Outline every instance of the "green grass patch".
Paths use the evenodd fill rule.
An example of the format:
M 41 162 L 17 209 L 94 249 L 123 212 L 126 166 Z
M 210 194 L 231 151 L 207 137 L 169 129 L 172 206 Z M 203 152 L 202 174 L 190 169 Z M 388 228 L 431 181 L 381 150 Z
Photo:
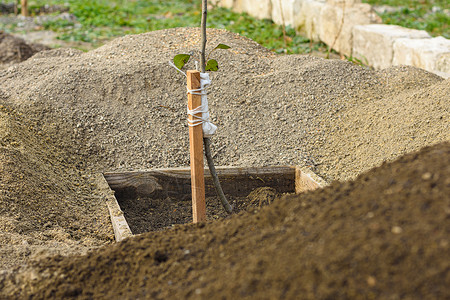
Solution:
M 381 13 L 380 16 L 384 23 L 398 25 L 405 27 L 424 30 L 435 36 L 441 35 L 450 40 L 450 4 L 448 0 L 383 0 L 364 0 L 362 1 L 374 5 L 386 5 L 399 8 L 397 11 Z
M 68 5 L 71 13 L 77 17 L 77 23 L 63 20 L 52 21 L 45 24 L 45 28 L 59 33 L 59 38 L 63 40 L 88 42 L 95 46 L 99 46 L 114 37 L 176 27 L 199 27 L 201 15 L 201 0 L 170 0 L 166 1 L 144 0 L 121 0 L 115 1 L 99 0 L 95 1 L 89 0 L 35 0 L 29 2 L 31 14 L 43 5 Z M 278 53 L 307 53 L 320 49 L 327 49 L 323 43 L 312 43 L 307 39 L 296 35 L 292 28 L 286 28 L 286 43 L 284 40 L 282 27 L 269 20 L 258 20 L 246 14 L 239 14 L 226 9 L 218 7 L 209 11 L 208 16 L 208 28 L 220 28 L 235 32 L 252 39 L 264 46 Z
M 61 20 L 48 21 L 44 24 L 45 28 L 57 32 L 60 39 L 68 41 L 79 41 L 91 43 L 95 47 L 103 44 L 114 37 L 176 27 L 200 27 L 201 0 L 169 0 L 165 1 L 147 0 L 119 0 L 115 1 L 101 0 L 29 0 L 30 13 L 35 14 L 42 5 L 66 5 L 77 18 L 76 22 Z M 286 39 L 284 39 L 282 27 L 275 24 L 270 20 L 258 20 L 246 14 L 239 14 L 226 9 L 218 7 L 209 11 L 208 20 L 208 27 L 226 29 L 250 38 L 262 45 L 278 53 L 301 54 L 317 51 L 326 52 L 327 48 L 323 43 L 311 43 L 308 39 L 296 35 L 292 28 L 286 28 Z M 387 5 L 400 8 L 396 11 L 381 14 L 384 23 L 425 30 L 434 36 L 441 35 L 450 39 L 450 16 L 448 0 L 363 0 L 372 5 Z

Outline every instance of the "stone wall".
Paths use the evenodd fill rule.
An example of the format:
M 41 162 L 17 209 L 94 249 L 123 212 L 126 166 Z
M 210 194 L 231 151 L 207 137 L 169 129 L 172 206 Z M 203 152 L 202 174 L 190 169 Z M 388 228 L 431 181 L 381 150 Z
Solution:
M 277 24 L 291 26 L 300 34 L 314 41 L 322 41 L 343 55 L 356 58 L 369 65 L 379 69 L 395 65 L 412 65 L 435 73 L 446 78 L 450 78 L 450 40 L 441 37 L 433 38 L 426 32 L 393 25 L 384 25 L 369 4 L 361 3 L 361 0 L 211 0 L 213 4 L 233 9 L 237 12 L 245 12 L 257 18 L 271 19 Z

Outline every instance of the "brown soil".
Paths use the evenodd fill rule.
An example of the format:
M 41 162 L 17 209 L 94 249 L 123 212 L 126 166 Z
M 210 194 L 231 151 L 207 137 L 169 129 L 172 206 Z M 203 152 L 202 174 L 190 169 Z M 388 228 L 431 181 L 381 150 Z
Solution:
M 1 275 L 0 297 L 19 297 L 32 292 L 39 298 L 81 295 L 137 297 L 141 294 L 150 297 L 172 298 L 236 294 L 241 297 L 292 298 L 301 293 L 306 298 L 357 298 L 363 295 L 378 298 L 445 298 L 449 292 L 444 287 L 448 257 L 448 143 L 425 150 L 421 155 L 414 154 L 366 174 L 354 182 L 336 183 L 324 191 L 308 194 L 299 200 L 278 201 L 254 215 L 242 213 L 229 219 L 198 226 L 176 226 L 174 230 L 142 235 L 112 247 L 113 235 L 103 192 L 99 189 L 100 172 L 183 166 L 189 165 L 187 150 L 188 142 L 185 109 L 185 78 L 166 63 L 176 54 L 199 49 L 199 29 L 173 29 L 121 38 L 88 53 L 70 49 L 44 51 L 23 62 L 0 70 L 0 262 Z M 450 140 L 450 81 L 416 68 L 398 67 L 380 71 L 367 70 L 345 61 L 323 59 L 306 56 L 276 56 L 252 41 L 226 31 L 209 30 L 209 47 L 222 42 L 233 48 L 213 53 L 220 64 L 220 71 L 214 75 L 209 97 L 212 119 L 219 127 L 212 149 L 217 165 L 253 166 L 274 165 L 307 165 L 328 181 L 353 179 L 364 171 L 413 151 Z M 105 244 L 101 251 L 65 259 L 55 255 L 83 254 Z M 34 263 L 34 269 L 17 270 L 19 266 Z
M 77 297 L 83 299 L 111 298 L 132 299 L 141 298 L 164 299 L 233 299 L 240 298 L 263 299 L 304 299 L 447 299 L 450 295 L 448 284 L 450 277 L 449 233 L 450 199 L 450 143 L 445 143 L 411 154 L 359 176 L 355 181 L 333 184 L 325 189 L 277 200 L 256 214 L 244 213 L 227 220 L 191 225 L 176 226 L 173 230 L 144 234 L 82 256 L 65 258 L 57 257 L 37 263 L 31 268 L 2 281 L 2 289 L 9 296 L 40 299 Z
M 169 197 L 165 198 L 133 197 L 126 195 L 121 195 L 116 193 L 116 197 L 133 234 L 139 234 L 152 231 L 158 231 L 165 230 L 172 227 L 177 224 L 187 224 L 192 222 L 192 200 L 188 195 L 182 199 Z M 275 189 L 268 187 L 254 189 L 247 197 L 236 197 L 227 195 L 227 200 L 233 208 L 233 213 L 238 213 L 242 211 L 248 211 L 256 213 L 260 208 L 271 203 L 277 198 L 281 196 Z M 206 197 L 207 220 L 211 220 L 224 219 L 230 216 L 224 209 L 217 197 Z

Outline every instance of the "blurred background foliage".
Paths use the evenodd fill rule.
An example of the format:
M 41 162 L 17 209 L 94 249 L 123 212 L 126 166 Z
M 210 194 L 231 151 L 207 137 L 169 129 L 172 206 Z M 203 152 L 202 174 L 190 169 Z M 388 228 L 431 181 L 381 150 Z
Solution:
M 58 38 L 67 41 L 79 41 L 91 43 L 96 48 L 114 37 L 176 27 L 200 27 L 201 0 L 168 0 L 164 1 L 146 0 L 119 0 L 115 1 L 99 0 L 28 0 L 30 16 L 34 16 L 53 11 L 42 7 L 58 6 L 66 9 L 75 16 L 76 20 L 65 18 L 53 18 L 43 23 L 43 29 L 53 30 L 58 33 Z M 283 34 L 283 28 L 269 20 L 258 20 L 246 14 L 239 14 L 224 8 L 215 7 L 209 11 L 208 22 L 208 27 L 221 28 L 243 35 L 278 53 L 309 53 L 313 51 L 322 51 L 326 52 L 327 46 L 322 43 L 314 43 L 303 37 L 296 34 L 293 28 L 287 27 Z M 426 30 L 433 35 L 441 35 L 450 39 L 449 27 L 450 21 L 449 0 L 436 0 L 432 1 L 418 0 L 363 0 L 375 6 L 388 5 L 389 7 L 377 10 L 386 24 L 396 24 L 407 27 Z M 56 10 L 50 14 L 58 14 L 62 12 Z M 4 4 L 13 2 L 3 0 Z

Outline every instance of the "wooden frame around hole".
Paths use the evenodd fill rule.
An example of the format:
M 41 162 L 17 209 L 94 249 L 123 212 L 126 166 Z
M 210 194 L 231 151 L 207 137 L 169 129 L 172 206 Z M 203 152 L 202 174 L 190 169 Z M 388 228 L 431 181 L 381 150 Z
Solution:
M 184 167 L 182 168 L 171 168 L 140 171 L 118 172 L 107 172 L 103 174 L 104 179 L 103 186 L 108 188 L 107 203 L 114 231 L 116 241 L 120 241 L 133 235 L 114 195 L 114 191 L 130 193 L 134 195 L 151 197 L 186 196 L 191 192 L 190 177 L 190 168 Z M 269 167 L 216 167 L 225 194 L 236 196 L 246 196 L 255 189 L 261 187 L 274 187 L 281 193 L 299 193 L 323 187 L 327 185 L 324 180 L 307 168 L 295 166 L 273 166 Z M 214 196 L 215 192 L 209 169 L 205 168 L 205 184 L 206 196 Z

